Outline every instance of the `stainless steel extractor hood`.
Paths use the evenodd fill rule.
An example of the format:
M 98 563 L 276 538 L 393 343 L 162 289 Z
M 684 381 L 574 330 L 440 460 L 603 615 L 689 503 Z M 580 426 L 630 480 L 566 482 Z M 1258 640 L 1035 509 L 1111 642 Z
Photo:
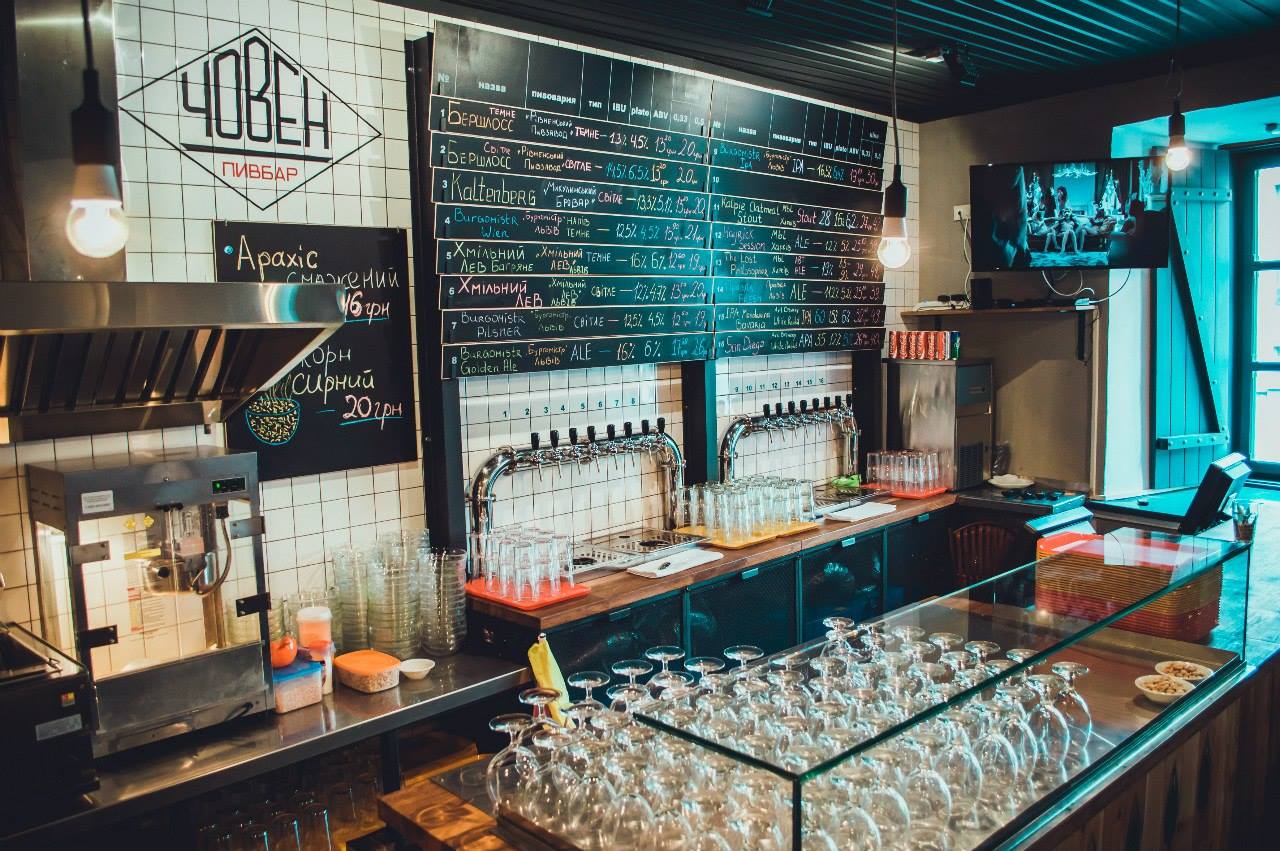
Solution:
M 308 284 L 100 282 L 74 281 L 54 282 L 0 282 L 0 443 L 132 430 L 215 423 L 227 419 L 251 394 L 275 382 L 342 324 L 338 286 Z

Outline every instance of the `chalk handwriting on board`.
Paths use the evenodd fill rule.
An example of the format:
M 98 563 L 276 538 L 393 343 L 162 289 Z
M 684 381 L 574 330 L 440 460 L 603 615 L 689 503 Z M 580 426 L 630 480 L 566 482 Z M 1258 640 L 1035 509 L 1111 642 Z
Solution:
M 769 353 L 874 348 L 882 338 L 884 271 L 876 256 L 880 232 L 885 122 L 877 118 L 726 82 L 443 22 L 434 35 L 430 131 L 419 152 L 432 165 L 433 249 L 446 377 Z
M 338 285 L 344 325 L 271 386 L 255 396 L 227 422 L 228 445 L 237 449 L 258 449 L 262 478 L 269 479 L 411 460 L 417 457 L 408 300 L 407 243 L 403 229 L 214 222 L 216 269 L 218 280 Z

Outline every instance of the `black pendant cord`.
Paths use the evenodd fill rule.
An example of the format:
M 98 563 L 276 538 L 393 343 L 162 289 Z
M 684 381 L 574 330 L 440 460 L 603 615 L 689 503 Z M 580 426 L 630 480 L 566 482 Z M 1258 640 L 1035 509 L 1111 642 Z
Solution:
M 86 69 L 91 71 L 95 70 L 94 56 L 91 29 L 91 21 L 89 9 L 89 0 L 81 0 L 83 35 L 86 59 Z
M 892 8 L 893 50 L 891 61 L 891 107 L 894 137 L 895 167 L 900 166 L 901 162 L 899 143 L 896 77 L 897 59 L 899 48 L 898 19 L 898 0 L 893 0 Z
M 1176 72 L 1178 76 L 1177 91 L 1174 96 L 1175 100 L 1180 98 L 1183 92 L 1183 81 L 1184 75 L 1182 66 L 1178 60 L 1180 47 L 1181 13 L 1181 0 L 1175 0 L 1175 16 L 1171 55 L 1168 75 L 1166 79 L 1166 89 L 1168 89 Z

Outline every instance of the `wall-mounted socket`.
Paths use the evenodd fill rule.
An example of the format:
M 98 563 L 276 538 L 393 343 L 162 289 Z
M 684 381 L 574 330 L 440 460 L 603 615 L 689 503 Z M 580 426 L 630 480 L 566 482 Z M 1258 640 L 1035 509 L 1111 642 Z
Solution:
M 953 207 L 953 221 L 967 221 L 971 220 L 971 205 L 965 204 L 967 205 L 957 205 Z

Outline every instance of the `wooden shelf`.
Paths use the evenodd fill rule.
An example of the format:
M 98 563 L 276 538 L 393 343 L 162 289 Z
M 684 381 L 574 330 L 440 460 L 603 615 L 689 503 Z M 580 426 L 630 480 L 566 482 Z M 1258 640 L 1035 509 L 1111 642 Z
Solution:
M 1090 305 L 1084 306 L 1042 306 L 1018 308 L 960 309 L 910 310 L 903 310 L 900 315 L 904 318 L 925 318 L 940 319 L 951 317 L 1008 316 L 1016 315 L 1079 314 L 1094 312 L 1097 307 Z
M 1085 318 L 1097 311 L 1094 305 L 1075 306 L 1070 304 L 1060 306 L 1042 306 L 1018 308 L 992 308 L 979 310 L 969 309 L 921 310 L 902 311 L 900 315 L 905 320 L 931 320 L 934 331 L 941 331 L 945 320 L 952 318 L 975 318 L 989 316 L 1008 317 L 1026 315 L 1050 319 L 1060 316 L 1073 316 L 1076 321 L 1076 358 L 1081 362 L 1086 361 L 1086 327 L 1089 323 Z

